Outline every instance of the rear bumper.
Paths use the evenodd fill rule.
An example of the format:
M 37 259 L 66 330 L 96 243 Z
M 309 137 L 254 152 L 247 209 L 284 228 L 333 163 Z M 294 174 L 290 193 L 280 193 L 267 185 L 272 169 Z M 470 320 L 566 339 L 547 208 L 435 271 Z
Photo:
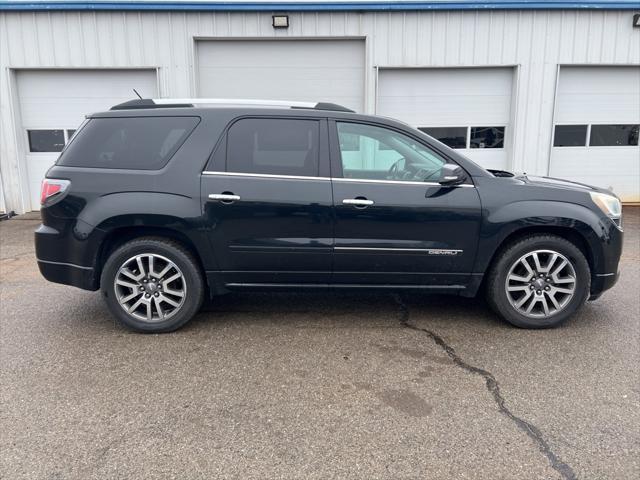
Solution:
M 38 259 L 38 266 L 40 271 L 44 278 L 51 282 L 69 285 L 86 290 L 94 291 L 97 290 L 97 283 L 95 280 L 95 273 L 93 268 L 66 263 L 42 260 Z
M 98 289 L 97 273 L 94 267 L 97 242 L 92 241 L 94 236 L 101 233 L 97 231 L 87 238 L 78 233 L 78 222 L 73 225 L 70 221 L 68 224 L 62 223 L 56 228 L 41 224 L 35 232 L 35 247 L 39 270 L 44 277 L 49 281 L 77 287 L 82 289 L 94 291 Z

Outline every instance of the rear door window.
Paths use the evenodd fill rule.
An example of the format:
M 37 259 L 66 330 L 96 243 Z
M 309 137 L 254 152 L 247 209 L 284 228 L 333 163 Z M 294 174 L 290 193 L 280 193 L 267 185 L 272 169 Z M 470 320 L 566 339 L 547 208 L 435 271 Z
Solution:
M 265 174 L 291 176 L 319 176 L 319 136 L 320 122 L 316 120 L 283 119 L 263 118 L 247 118 L 235 122 L 228 131 L 227 144 L 226 171 L 238 173 Z
M 199 121 L 199 117 L 128 117 L 124 118 L 92 118 L 73 139 L 58 161 L 58 165 L 80 167 L 149 170 L 156 170 L 164 167 L 194 129 Z

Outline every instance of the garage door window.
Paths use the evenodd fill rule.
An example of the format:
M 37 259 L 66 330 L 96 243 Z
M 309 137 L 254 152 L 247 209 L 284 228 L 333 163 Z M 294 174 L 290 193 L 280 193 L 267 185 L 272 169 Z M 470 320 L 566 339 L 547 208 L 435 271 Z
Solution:
M 633 146 L 638 145 L 638 141 L 639 125 L 592 125 L 589 146 Z
M 504 139 L 505 127 L 471 127 L 470 132 L 470 148 L 504 148 Z
M 638 142 L 640 125 L 635 124 L 612 124 L 608 125 L 555 125 L 553 147 L 599 147 L 608 146 L 612 147 L 619 146 L 637 146 Z
M 265 119 L 246 119 L 240 120 L 233 124 L 227 134 L 227 171 L 239 173 L 266 174 L 290 176 L 318 176 L 319 168 L 319 122 L 313 120 Z
M 61 156 L 57 164 L 66 166 L 122 169 L 153 170 L 163 168 L 193 130 L 199 121 L 198 117 L 131 117 L 127 118 L 94 118 L 88 122 Z
M 587 125 L 556 125 L 554 137 L 554 147 L 568 147 L 585 146 L 587 137 Z
M 451 148 L 458 149 L 466 148 L 467 142 L 467 135 L 468 127 L 421 127 L 420 130 L 443 143 Z
M 471 149 L 486 148 L 504 148 L 505 126 L 464 126 L 462 127 L 419 127 L 420 130 L 452 148 L 457 149 L 473 148 Z
M 57 152 L 61 152 L 66 142 L 65 131 L 61 129 L 51 129 L 47 130 L 42 129 L 42 130 L 27 130 L 29 146 L 29 151 L 33 153 Z

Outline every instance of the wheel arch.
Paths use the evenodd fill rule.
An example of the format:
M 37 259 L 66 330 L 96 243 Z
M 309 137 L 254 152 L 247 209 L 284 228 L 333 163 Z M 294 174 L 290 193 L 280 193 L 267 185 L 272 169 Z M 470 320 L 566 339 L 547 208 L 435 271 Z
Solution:
M 192 255 L 199 267 L 203 280 L 207 286 L 207 278 L 205 265 L 198 249 L 194 242 L 184 233 L 178 230 L 163 226 L 147 225 L 127 225 L 110 229 L 103 239 L 97 252 L 96 265 L 96 273 L 95 277 L 99 287 L 100 278 L 102 274 L 102 270 L 109 256 L 120 246 L 132 240 L 144 237 L 151 237 L 163 239 L 168 239 L 178 243 Z
M 582 252 L 586 259 L 593 276 L 595 265 L 595 259 L 593 250 L 589 242 L 585 236 L 576 229 L 566 226 L 554 225 L 548 226 L 529 226 L 520 228 L 513 231 L 503 238 L 491 257 L 487 265 L 486 272 L 490 270 L 503 252 L 512 244 L 522 239 L 537 234 L 555 235 L 568 241 L 574 245 Z

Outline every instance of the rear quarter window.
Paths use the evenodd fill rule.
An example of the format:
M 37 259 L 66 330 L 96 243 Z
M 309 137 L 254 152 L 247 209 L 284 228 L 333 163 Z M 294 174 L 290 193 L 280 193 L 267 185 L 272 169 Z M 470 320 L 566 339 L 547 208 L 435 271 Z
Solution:
M 90 120 L 78 133 L 58 160 L 58 164 L 63 166 L 120 169 L 155 170 L 163 168 L 182 145 L 199 122 L 199 117 L 122 117 L 120 118 L 95 118 Z

